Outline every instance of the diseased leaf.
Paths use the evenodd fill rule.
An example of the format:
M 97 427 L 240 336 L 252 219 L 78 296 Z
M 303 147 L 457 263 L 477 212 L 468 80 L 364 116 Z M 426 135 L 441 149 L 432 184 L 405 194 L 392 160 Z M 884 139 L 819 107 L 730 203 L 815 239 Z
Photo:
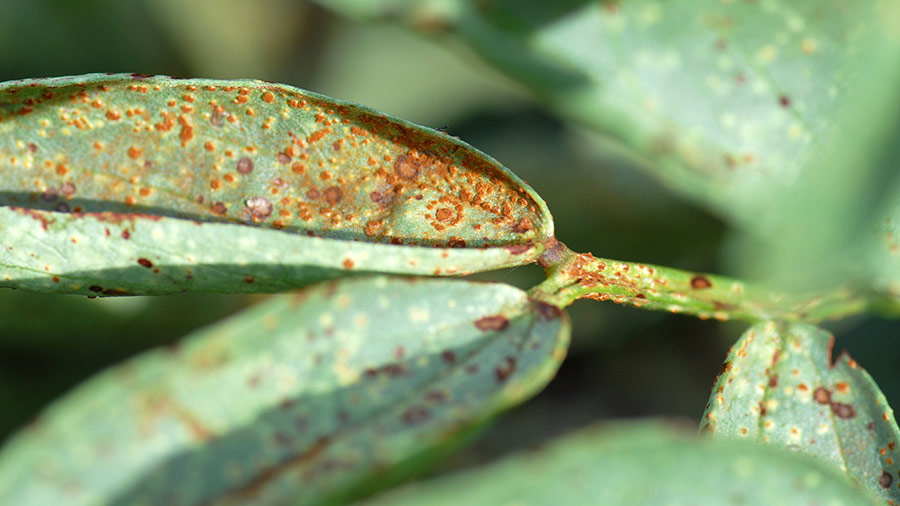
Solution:
M 900 434 L 891 408 L 872 378 L 845 353 L 832 363 L 833 336 L 809 324 L 768 322 L 750 328 L 733 347 L 716 382 L 703 421 L 703 429 L 718 438 L 754 440 L 809 454 L 834 465 L 892 504 L 900 499 L 900 447 Z
M 163 77 L 89 75 L 52 79 L 16 81 L 0 84 L 0 205 L 7 206 L 0 224 L 4 237 L 5 286 L 71 292 L 70 284 L 107 286 L 128 292 L 142 291 L 132 273 L 109 272 L 145 258 L 161 269 L 191 263 L 183 242 L 206 234 L 219 236 L 215 241 L 197 240 L 198 249 L 246 254 L 245 259 L 202 260 L 200 267 L 240 266 L 244 276 L 258 277 L 245 265 L 278 263 L 295 273 L 284 281 L 286 286 L 332 274 L 334 259 L 344 260 L 358 247 L 348 241 L 415 246 L 408 249 L 368 248 L 377 257 L 404 257 L 401 272 L 447 274 L 459 267 L 421 246 L 471 250 L 483 265 L 465 270 L 482 270 L 531 261 L 541 251 L 534 245 L 553 235 L 552 220 L 543 202 L 530 188 L 492 159 L 448 135 L 391 118 L 366 108 L 286 86 L 256 81 L 181 80 Z M 157 221 L 152 243 L 156 252 L 171 251 L 154 262 L 122 225 L 139 228 L 149 221 Z M 206 285 L 181 273 L 168 274 L 178 280 L 165 289 L 147 288 L 150 293 L 183 290 L 235 290 L 235 284 Z M 326 243 L 305 241 L 306 236 L 340 240 L 325 246 L 329 251 L 300 260 L 281 257 L 282 250 L 310 249 Z M 12 236 L 46 243 L 42 249 L 13 243 Z M 490 247 L 512 247 L 516 259 L 492 251 Z M 52 276 L 82 278 L 71 283 L 51 283 Z M 257 226 L 224 228 L 225 223 Z M 280 232 L 260 235 L 262 228 Z
M 403 464 L 453 440 L 493 414 L 532 395 L 550 380 L 565 354 L 569 334 L 566 315 L 510 286 L 447 280 L 376 278 L 335 282 L 271 300 L 225 322 L 196 333 L 175 348 L 150 352 L 99 375 L 54 405 L 6 446 L 0 455 L 0 503 L 21 505 L 76 504 L 307 504 L 348 498 L 362 491 L 378 488 L 407 471 Z
M 511 456 L 483 467 L 412 484 L 376 497 L 364 504 L 492 505 L 511 504 L 526 506 L 570 504 L 595 504 L 607 506 L 668 505 L 711 505 L 734 504 L 767 506 L 776 505 L 872 505 L 880 503 L 835 470 L 805 457 L 780 450 L 742 442 L 698 440 L 659 422 L 632 422 L 626 425 L 591 428 L 565 437 L 539 450 Z
M 164 294 L 188 290 L 216 292 L 268 292 L 283 291 L 316 281 L 355 273 L 376 272 L 434 275 L 460 275 L 530 262 L 542 249 L 539 245 L 520 245 L 491 248 L 446 248 L 412 247 L 318 238 L 235 224 L 197 222 L 159 216 L 100 213 L 71 214 L 0 207 L 0 229 L 4 247 L 0 251 L 0 285 L 45 292 L 61 292 L 94 295 Z

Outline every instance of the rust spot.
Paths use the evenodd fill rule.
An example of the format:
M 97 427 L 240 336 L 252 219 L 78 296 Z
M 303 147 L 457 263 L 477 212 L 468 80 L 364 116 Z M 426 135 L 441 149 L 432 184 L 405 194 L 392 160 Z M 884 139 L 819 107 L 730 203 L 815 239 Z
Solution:
M 541 301 L 532 299 L 531 302 L 539 318 L 545 320 L 551 320 L 560 318 L 563 313 L 561 309 L 551 304 Z
M 817 403 L 822 404 L 826 404 L 830 403 L 831 397 L 831 392 L 823 387 L 819 387 L 814 390 L 813 394 L 813 398 Z
M 245 278 L 245 282 L 249 284 L 251 284 L 255 282 L 255 278 L 251 276 L 246 276 Z
M 838 417 L 842 419 L 847 419 L 852 418 L 856 416 L 855 410 L 853 406 L 849 404 L 836 402 L 832 402 L 830 405 L 832 412 Z
M 254 163 L 250 158 L 246 157 L 241 157 L 237 162 L 236 170 L 241 174 L 245 175 L 249 174 L 253 171 L 254 167 Z
M 224 203 L 222 202 L 214 202 L 211 207 L 212 210 L 214 214 L 220 215 L 224 215 L 226 213 L 227 209 Z
M 88 289 L 93 292 L 97 292 L 98 293 L 103 291 L 103 287 L 97 285 L 93 285 L 88 288 Z
M 538 259 L 538 262 L 541 267 L 548 268 L 561 262 L 566 256 L 568 249 L 562 242 L 558 241 L 554 236 L 543 241 L 544 251 Z
M 142 149 L 141 149 L 137 147 L 133 146 L 128 149 L 128 156 L 133 159 L 135 159 L 139 158 L 142 154 Z
M 520 255 L 525 253 L 531 250 L 535 246 L 532 244 L 518 244 L 514 245 L 511 245 L 504 248 L 509 254 L 514 255 Z
M 503 359 L 503 361 L 495 370 L 495 376 L 498 382 L 503 382 L 507 380 L 509 376 L 515 372 L 516 368 L 516 360 L 513 356 L 508 356 Z
M 690 284 L 693 289 L 706 289 L 712 287 L 711 281 L 703 275 L 698 274 L 691 277 Z
M 450 221 L 453 217 L 453 212 L 448 208 L 441 208 L 436 211 L 435 217 L 438 221 L 445 222 Z
M 762 401 L 759 401 L 758 405 L 760 412 L 760 416 L 765 416 L 767 413 L 766 409 Z
M 408 425 L 414 425 L 426 421 L 430 415 L 428 409 L 418 406 L 414 406 L 405 411 L 402 415 L 403 422 Z
M 419 173 L 419 164 L 408 155 L 399 155 L 393 165 L 395 173 L 401 178 L 411 180 L 416 178 Z
M 261 197 L 254 197 L 247 200 L 245 204 L 250 213 L 251 217 L 254 221 L 260 220 L 264 220 L 272 214 L 273 206 L 271 202 L 265 198 Z
M 773 388 L 777 387 L 778 381 L 778 375 L 777 374 L 773 375 L 769 378 L 768 387 Z
M 502 315 L 494 315 L 492 316 L 486 316 L 481 318 L 475 322 L 475 326 L 482 331 L 501 331 L 508 327 L 509 319 Z
M 345 269 L 349 270 L 353 268 L 355 264 L 353 260 L 349 258 L 346 258 L 342 263 Z
M 324 197 L 328 204 L 333 206 L 340 202 L 342 198 L 343 193 L 340 187 L 336 186 L 330 186 L 323 191 Z
M 60 191 L 63 195 L 67 196 L 71 196 L 72 195 L 76 192 L 76 188 L 74 184 L 70 182 L 66 182 L 61 186 Z
M 145 258 L 138 258 L 137 263 L 144 267 L 148 268 L 152 268 L 153 267 L 153 263 L 149 260 Z
M 277 162 L 283 165 L 289 164 L 291 160 L 290 156 L 285 153 L 279 153 L 276 157 Z
M 449 350 L 446 350 L 441 353 L 441 356 L 442 360 L 446 363 L 451 364 L 455 363 L 456 359 L 455 353 L 454 352 Z
M 893 477 L 891 473 L 885 470 L 882 474 L 878 479 L 878 483 L 882 488 L 887 489 L 891 486 L 893 481 Z
M 785 95 L 781 95 L 779 98 L 779 102 L 781 106 L 786 108 L 791 106 L 791 101 L 789 97 Z

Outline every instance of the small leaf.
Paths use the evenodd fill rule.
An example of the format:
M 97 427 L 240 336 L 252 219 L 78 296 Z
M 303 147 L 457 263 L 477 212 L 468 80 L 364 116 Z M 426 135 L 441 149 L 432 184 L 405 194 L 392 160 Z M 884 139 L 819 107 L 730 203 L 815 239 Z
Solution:
M 278 261 L 301 273 L 285 283 L 294 286 L 305 277 L 333 276 L 331 259 L 346 260 L 354 247 L 348 241 L 473 250 L 483 254 L 482 270 L 509 265 L 508 259 L 489 252 L 491 247 L 511 247 L 516 253 L 515 263 L 529 263 L 540 253 L 536 244 L 553 235 L 552 220 L 542 200 L 518 178 L 490 158 L 451 136 L 386 116 L 366 108 L 286 86 L 254 81 L 177 80 L 172 78 L 97 74 L 53 79 L 16 81 L 0 84 L 0 204 L 8 207 L 0 221 L 5 236 L 38 236 L 47 253 L 6 241 L 19 252 L 4 251 L 3 263 L 12 270 L 32 271 L 31 277 L 19 272 L 6 274 L 4 286 L 71 292 L 64 284 L 49 284 L 52 276 L 96 277 L 77 284 L 120 284 L 116 290 L 141 291 L 132 273 L 84 273 L 106 267 L 130 265 L 144 257 L 159 268 L 191 263 L 186 253 L 180 262 L 171 257 L 154 260 L 136 249 L 124 226 L 159 220 L 166 230 L 151 239 L 157 250 L 184 253 L 182 243 L 202 230 L 192 223 L 216 224 L 235 223 L 280 231 L 267 237 L 265 246 L 243 228 L 216 228 L 217 240 L 202 243 L 204 249 L 235 252 L 240 249 L 250 256 L 240 261 L 210 260 L 205 264 L 234 266 Z M 405 256 L 401 273 L 454 274 L 433 253 L 412 248 L 370 248 L 376 256 Z M 334 256 L 312 255 L 300 262 L 279 257 L 280 251 L 301 245 L 306 249 L 322 245 L 295 240 L 302 235 L 344 241 L 329 248 Z M 191 290 L 222 290 L 193 280 Z M 178 281 L 162 292 L 186 289 Z M 245 276 L 257 277 L 245 268 Z
M 631 422 L 619 426 L 591 428 L 565 437 L 539 450 L 511 456 L 483 467 L 412 484 L 365 502 L 369 504 L 488 505 L 513 504 L 527 506 L 570 504 L 593 504 L 614 506 L 665 505 L 710 505 L 733 504 L 769 506 L 809 504 L 846 505 L 875 505 L 877 501 L 836 471 L 802 456 L 762 446 L 730 441 L 699 441 L 659 422 Z
M 747 439 L 785 447 L 811 455 L 834 465 L 886 500 L 900 501 L 898 473 L 900 469 L 900 434 L 891 408 L 871 377 L 845 353 L 832 363 L 833 336 L 809 324 L 768 322 L 750 328 L 733 347 L 715 384 L 704 419 L 703 429 L 718 438 Z
M 256 504 L 306 504 L 347 497 L 375 488 L 404 473 L 403 464 L 459 437 L 470 427 L 509 406 L 523 401 L 549 381 L 565 354 L 569 334 L 566 315 L 552 306 L 528 299 L 524 292 L 510 286 L 447 280 L 376 278 L 336 282 L 271 300 L 225 322 L 194 334 L 176 348 L 147 353 L 99 375 L 48 409 L 36 422 L 10 441 L 0 455 L 0 501 L 4 504 L 231 504 L 249 502 Z

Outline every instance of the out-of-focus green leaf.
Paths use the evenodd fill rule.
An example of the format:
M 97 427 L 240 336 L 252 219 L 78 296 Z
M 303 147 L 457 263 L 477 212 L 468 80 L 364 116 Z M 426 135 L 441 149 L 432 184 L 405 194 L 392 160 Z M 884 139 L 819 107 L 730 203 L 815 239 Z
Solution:
M 768 322 L 750 328 L 731 350 L 713 390 L 703 422 L 703 429 L 718 438 L 747 439 L 784 447 L 817 457 L 834 465 L 889 502 L 900 500 L 898 473 L 900 469 L 900 434 L 892 410 L 872 378 L 845 353 L 832 363 L 833 336 L 811 325 Z
M 55 79 L 15 81 L 0 85 L 0 199 L 0 227 L 4 236 L 2 285 L 46 291 L 115 293 L 162 293 L 187 289 L 238 291 L 248 288 L 242 280 L 272 277 L 284 288 L 350 270 L 383 270 L 366 262 L 395 264 L 387 271 L 421 274 L 456 274 L 530 262 L 541 252 L 537 243 L 553 235 L 552 219 L 542 200 L 529 187 L 495 161 L 449 135 L 385 116 L 366 108 L 285 86 L 255 81 L 180 80 L 162 77 L 88 75 Z M 205 278 L 197 272 L 206 269 L 230 271 Z M 451 258 L 469 257 L 466 267 Z M 258 283 L 251 290 L 272 290 Z
M 839 473 L 806 457 L 749 443 L 716 441 L 701 441 L 658 422 L 643 422 L 605 428 L 601 426 L 570 435 L 536 451 L 515 455 L 484 467 L 409 485 L 365 502 L 369 504 L 488 505 L 511 504 L 521 505 L 598 504 L 613 506 L 659 505 L 712 505 L 733 504 L 766 506 L 777 505 L 873 505 L 879 503 Z
M 869 0 L 721 2 L 701 1 L 662 2 L 655 0 L 592 2 L 573 0 L 562 2 L 449 0 L 425 2 L 320 0 L 323 4 L 354 16 L 397 19 L 418 29 L 451 31 L 469 43 L 483 57 L 534 90 L 561 114 L 618 137 L 648 161 L 647 167 L 674 188 L 702 202 L 763 240 L 728 256 L 744 269 L 781 279 L 803 265 L 814 271 L 801 280 L 811 285 L 825 273 L 847 275 L 845 262 L 859 252 L 847 251 L 892 167 L 882 167 L 877 152 L 892 138 L 887 134 L 900 106 L 900 12 L 895 1 Z
M 348 497 L 377 488 L 407 471 L 403 465 L 450 441 L 493 414 L 532 395 L 550 380 L 565 354 L 569 334 L 566 315 L 554 307 L 528 299 L 524 292 L 509 286 L 445 280 L 378 278 L 333 282 L 294 295 L 275 298 L 221 324 L 196 333 L 177 348 L 150 352 L 100 375 L 54 405 L 6 446 L 0 456 L 0 503 L 21 505 L 74 504 L 304 504 Z

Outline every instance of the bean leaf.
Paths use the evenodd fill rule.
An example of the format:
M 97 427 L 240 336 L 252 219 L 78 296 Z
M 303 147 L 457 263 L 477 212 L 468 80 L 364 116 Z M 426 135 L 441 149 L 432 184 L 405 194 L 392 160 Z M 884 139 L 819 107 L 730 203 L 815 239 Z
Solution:
M 900 501 L 898 474 L 900 470 L 900 434 L 891 408 L 871 377 L 848 355 L 842 354 L 832 363 L 833 337 L 825 331 L 807 324 L 770 322 L 751 327 L 732 348 L 714 387 L 703 421 L 703 429 L 718 438 L 753 440 L 809 454 L 834 465 L 886 500 Z
M 267 266 L 255 273 L 255 264 L 278 265 L 281 284 L 294 286 L 344 270 L 383 269 L 354 256 L 391 257 L 399 271 L 415 274 L 453 274 L 530 262 L 541 252 L 536 245 L 553 234 L 552 220 L 542 200 L 524 183 L 492 159 L 452 137 L 362 107 L 286 86 L 256 81 L 181 80 L 166 77 L 94 75 L 0 83 L 0 189 L 3 285 L 48 291 L 87 292 L 90 286 L 128 293 L 156 293 L 188 289 L 236 291 L 244 282 L 200 280 L 195 271 L 209 268 L 241 271 L 233 279 L 269 277 Z M 475 260 L 463 267 L 436 248 L 452 248 Z M 149 268 L 159 279 L 152 281 L 135 265 Z M 274 287 L 257 284 L 252 290 L 270 290 Z
M 529 506 L 568 504 L 598 504 L 614 506 L 655 505 L 709 505 L 734 504 L 767 506 L 808 504 L 873 505 L 879 502 L 835 470 L 803 456 L 744 442 L 698 440 L 660 422 L 632 422 L 627 425 L 594 427 L 569 435 L 538 450 L 511 456 L 486 466 L 409 485 L 375 498 L 365 504 L 491 505 L 510 504 Z
M 524 292 L 506 285 L 431 279 L 363 278 L 321 284 L 297 294 L 276 297 L 220 324 L 197 332 L 175 348 L 152 351 L 102 373 L 47 409 L 39 419 L 11 440 L 0 454 L 0 503 L 24 505 L 69 504 L 306 504 L 343 499 L 377 488 L 410 470 L 403 467 L 413 459 L 420 468 L 431 452 L 464 434 L 468 428 L 535 393 L 548 382 L 564 357 L 569 335 L 567 317 L 559 309 L 528 298 Z

